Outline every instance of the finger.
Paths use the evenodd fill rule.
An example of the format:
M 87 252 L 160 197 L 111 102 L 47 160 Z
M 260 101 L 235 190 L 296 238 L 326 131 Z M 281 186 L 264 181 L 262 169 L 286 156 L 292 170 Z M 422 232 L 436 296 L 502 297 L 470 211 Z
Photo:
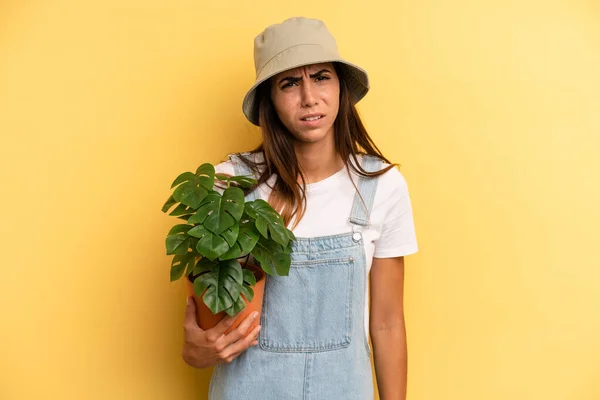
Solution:
M 201 329 L 197 323 L 196 312 L 196 308 L 195 299 L 191 296 L 187 296 L 187 303 L 186 307 L 185 312 L 184 326 L 189 329 Z
M 217 341 L 222 348 L 226 347 L 226 345 L 223 341 L 225 337 L 224 333 L 227 329 L 233 325 L 238 315 L 233 316 L 226 316 L 213 327 L 205 331 L 206 333 L 206 338 L 209 343 L 217 344 Z
M 244 349 L 243 351 L 233 354 L 226 359 L 225 361 L 229 361 L 229 362 L 236 358 L 246 350 L 248 349 Z M 252 347 L 257 345 L 258 343 L 258 341 L 255 341 L 248 347 Z
M 216 336 L 219 337 L 225 334 L 225 333 L 235 322 L 239 316 L 239 312 L 238 314 L 231 316 L 228 315 L 220 321 L 219 322 L 214 328 L 212 328 L 211 333 Z
M 225 344 L 228 345 L 233 343 L 245 337 L 248 332 L 248 330 L 258 317 L 258 313 L 255 311 L 248 315 L 237 328 L 225 336 Z
M 244 338 L 235 342 L 223 350 L 222 357 L 227 358 L 240 353 L 244 351 L 248 348 L 254 343 L 258 343 L 256 340 L 261 327 L 255 327 L 251 333 Z
M 249 346 L 240 352 L 236 353 L 232 356 L 234 358 L 238 356 L 246 350 L 251 347 L 258 345 L 258 340 L 254 340 Z

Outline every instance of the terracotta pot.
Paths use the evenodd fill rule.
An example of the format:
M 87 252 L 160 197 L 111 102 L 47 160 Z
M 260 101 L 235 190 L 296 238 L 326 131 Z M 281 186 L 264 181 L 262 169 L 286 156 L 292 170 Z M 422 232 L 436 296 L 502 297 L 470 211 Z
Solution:
M 231 327 L 226 330 L 226 334 L 236 328 L 251 312 L 258 311 L 258 316 L 247 331 L 249 333 L 257 326 L 259 325 L 262 308 L 266 275 L 258 266 L 252 265 L 246 265 L 244 268 L 251 270 L 254 274 L 256 278 L 256 285 L 253 287 L 254 291 L 254 296 L 252 301 L 249 303 L 243 294 L 242 297 L 246 303 L 246 307 L 240 313 Z M 217 314 L 213 314 L 208 307 L 204 304 L 203 300 L 194 293 L 193 284 L 187 277 L 188 295 L 193 296 L 195 300 L 197 312 L 197 320 L 200 327 L 204 330 L 210 329 L 218 324 L 227 314 L 223 311 Z

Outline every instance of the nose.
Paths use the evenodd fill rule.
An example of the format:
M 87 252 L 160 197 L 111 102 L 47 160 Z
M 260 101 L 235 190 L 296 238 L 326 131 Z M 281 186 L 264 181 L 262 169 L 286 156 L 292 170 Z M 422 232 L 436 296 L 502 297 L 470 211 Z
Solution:
M 317 102 L 315 94 L 313 84 L 309 81 L 307 82 L 303 82 L 302 87 L 302 106 L 305 108 L 309 108 L 314 106 L 317 105 Z

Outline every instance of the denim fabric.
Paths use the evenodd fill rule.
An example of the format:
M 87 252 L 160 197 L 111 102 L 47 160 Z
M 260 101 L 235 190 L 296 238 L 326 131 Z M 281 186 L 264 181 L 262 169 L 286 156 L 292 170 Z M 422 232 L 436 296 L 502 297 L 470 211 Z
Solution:
M 292 262 L 289 277 L 267 276 L 261 320 L 262 329 L 259 335 L 259 345 L 250 348 L 228 364 L 221 364 L 215 367 L 209 389 L 209 400 L 359 400 L 374 399 L 370 357 L 370 351 L 364 326 L 365 286 L 367 282 L 365 254 L 361 232 L 363 226 L 368 225 L 368 216 L 377 186 L 377 179 L 360 178 L 358 184 L 360 197 L 357 193 L 349 220 L 349 232 L 337 235 L 309 238 L 298 238 L 293 245 Z M 372 157 L 364 157 L 362 165 L 368 172 L 380 169 L 381 161 Z M 235 166 L 237 175 L 252 173 L 234 155 L 231 159 Z M 257 190 L 247 195 L 247 200 L 255 200 Z

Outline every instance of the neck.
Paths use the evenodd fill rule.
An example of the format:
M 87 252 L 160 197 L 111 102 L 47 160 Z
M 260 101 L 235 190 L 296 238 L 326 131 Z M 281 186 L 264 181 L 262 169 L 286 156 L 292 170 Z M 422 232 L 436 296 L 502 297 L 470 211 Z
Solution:
M 304 173 L 306 181 L 308 184 L 320 181 L 334 174 L 344 167 L 344 162 L 340 157 L 335 148 L 334 135 L 327 135 L 323 140 L 312 143 L 307 143 L 295 142 L 295 152 L 301 171 Z

